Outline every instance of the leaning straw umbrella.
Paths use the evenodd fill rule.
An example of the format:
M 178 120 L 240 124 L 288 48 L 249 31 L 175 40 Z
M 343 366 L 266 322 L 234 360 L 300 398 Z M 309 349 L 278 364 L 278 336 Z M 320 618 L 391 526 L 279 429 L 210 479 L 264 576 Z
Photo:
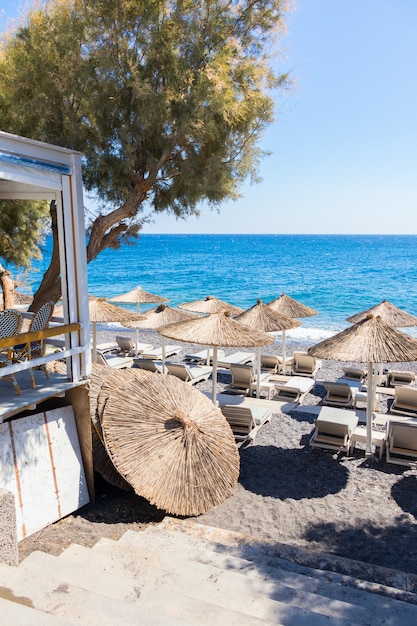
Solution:
M 358 323 L 369 315 L 379 316 L 384 322 L 393 327 L 399 328 L 403 328 L 417 326 L 417 317 L 400 309 L 387 300 L 382 300 L 380 303 L 366 310 L 346 318 L 349 323 Z
M 315 310 L 290 297 L 284 293 L 277 298 L 267 303 L 266 306 L 277 312 L 292 318 L 301 318 L 314 316 L 318 314 Z M 285 328 L 282 332 L 282 348 L 284 368 L 286 363 L 286 335 Z
M 143 290 L 140 286 L 136 286 L 134 289 L 123 294 L 109 298 L 109 302 L 131 303 L 136 304 L 136 312 L 139 313 L 141 304 L 158 304 L 170 301 L 166 298 Z M 136 329 L 136 349 L 135 354 L 138 355 L 139 331 Z
M 178 305 L 178 308 L 199 313 L 206 314 L 218 313 L 222 311 L 228 311 L 233 316 L 237 315 L 243 312 L 243 309 L 230 304 L 213 296 L 208 296 L 204 299 L 185 303 Z
M 216 404 L 217 372 L 217 350 L 219 346 L 228 347 L 255 347 L 268 345 L 274 341 L 273 337 L 263 332 L 251 328 L 233 319 L 228 311 L 222 311 L 205 317 L 201 317 L 188 321 L 170 325 L 159 329 L 159 334 L 171 339 L 183 342 L 213 347 L 212 395 L 212 401 Z
M 239 454 L 231 429 L 218 408 L 214 406 L 206 396 L 174 376 L 162 376 L 140 370 L 133 370 L 133 374 L 124 383 L 122 376 L 116 392 L 114 385 L 103 384 L 102 391 L 107 397 L 102 416 L 102 425 L 106 447 L 116 468 L 132 486 L 137 494 L 145 498 L 159 508 L 175 515 L 192 516 L 201 514 L 222 503 L 233 493 L 239 474 Z
M 257 300 L 256 304 L 236 317 L 236 321 L 240 322 L 254 329 L 269 333 L 272 332 L 284 331 L 287 329 L 295 328 L 301 325 L 301 322 L 281 314 L 275 311 L 262 302 L 262 300 Z M 258 399 L 260 394 L 260 382 L 261 360 L 261 355 L 260 346 L 257 349 L 257 385 L 256 394 Z
M 316 357 L 340 361 L 353 361 L 361 363 L 368 363 L 368 382 L 366 424 L 367 431 L 366 446 L 366 454 L 371 455 L 372 427 L 372 414 L 374 390 L 373 363 L 408 362 L 417 360 L 417 340 L 402 332 L 395 329 L 384 322 L 381 318 L 370 315 L 356 324 L 325 340 L 309 348 L 308 353 Z
M 102 323 L 117 322 L 122 323 L 134 320 L 138 321 L 144 318 L 143 316 L 136 313 L 111 304 L 104 299 L 106 298 L 99 298 L 90 295 L 88 300 L 89 304 L 89 316 L 93 329 L 93 342 L 92 349 L 93 353 L 92 358 L 94 364 L 97 359 L 97 336 L 96 327 L 97 323 Z M 63 307 L 61 305 L 54 308 L 54 316 L 63 316 Z
M 157 330 L 162 327 L 174 323 L 189 320 L 197 317 L 196 315 L 190 312 L 183 311 L 170 307 L 165 304 L 160 304 L 159 306 L 144 313 L 143 320 L 127 322 L 124 324 L 126 327 L 139 329 L 140 328 L 150 330 Z M 165 337 L 162 337 L 162 364 L 163 370 L 165 373 Z

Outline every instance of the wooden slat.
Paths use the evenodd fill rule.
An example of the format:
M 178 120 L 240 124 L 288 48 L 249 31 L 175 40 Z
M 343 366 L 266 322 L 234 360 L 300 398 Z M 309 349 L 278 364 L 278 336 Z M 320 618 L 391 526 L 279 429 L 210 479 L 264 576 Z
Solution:
M 0 338 L 0 350 L 8 348 L 16 345 L 28 343 L 35 341 L 39 341 L 46 338 L 80 330 L 81 324 L 77 322 L 77 323 L 66 324 L 45 329 L 40 331 L 21 333 L 12 337 Z

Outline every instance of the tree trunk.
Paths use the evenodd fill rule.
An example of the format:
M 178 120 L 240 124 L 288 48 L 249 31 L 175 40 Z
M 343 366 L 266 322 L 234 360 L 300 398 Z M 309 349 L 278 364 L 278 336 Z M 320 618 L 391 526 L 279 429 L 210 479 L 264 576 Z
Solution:
M 130 225 L 124 221 L 130 220 L 137 214 L 140 206 L 147 196 L 148 189 L 142 181 L 134 187 L 123 205 L 106 215 L 99 215 L 94 222 L 87 247 L 87 263 L 93 260 L 102 250 L 108 247 L 114 247 L 119 237 L 127 231 Z M 52 224 L 51 225 L 53 237 L 53 249 L 50 264 L 34 297 L 29 310 L 37 311 L 41 305 L 50 300 L 57 301 L 61 296 L 61 284 L 56 206 L 55 202 L 51 202 L 50 211 Z
M 0 285 L 2 289 L 3 293 L 3 309 L 10 309 L 14 308 L 14 282 L 9 271 L 7 270 L 0 264 Z

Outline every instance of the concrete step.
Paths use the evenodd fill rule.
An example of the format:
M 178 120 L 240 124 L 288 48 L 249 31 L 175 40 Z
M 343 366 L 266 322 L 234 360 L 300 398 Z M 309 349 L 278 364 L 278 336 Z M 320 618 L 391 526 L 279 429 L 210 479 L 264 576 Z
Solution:
M 70 546 L 60 557 L 86 563 L 102 571 L 109 566 L 113 574 L 121 578 L 138 576 L 143 577 L 154 586 L 165 586 L 181 595 L 188 595 L 194 598 L 204 598 L 214 604 L 260 618 L 268 622 L 275 623 L 277 619 L 286 623 L 299 623 L 316 624 L 327 623 L 331 617 L 332 624 L 341 624 L 352 623 L 353 618 L 357 624 L 367 624 L 367 607 L 343 601 L 339 598 L 334 599 L 306 591 L 298 580 L 298 589 L 287 584 L 280 576 L 281 572 L 277 570 L 271 578 L 260 575 L 252 578 L 242 573 L 225 569 L 196 561 L 189 560 L 183 546 L 176 552 L 172 545 L 169 551 L 154 550 L 152 541 L 156 536 L 148 535 L 148 545 L 138 547 L 131 543 L 103 539 L 98 542 L 91 552 L 78 546 Z M 345 616 L 350 617 L 346 623 Z M 175 544 L 175 539 L 170 543 Z
M 127 531 L 118 541 L 146 554 L 150 548 L 166 559 L 178 558 L 179 549 L 183 558 L 243 574 L 252 580 L 280 581 L 280 591 L 285 591 L 283 586 L 326 597 L 332 600 L 340 600 L 371 609 L 379 609 L 381 604 L 381 596 L 385 590 L 388 600 L 401 600 L 404 594 L 395 589 L 387 588 L 382 585 L 366 583 L 345 575 L 323 571 L 298 565 L 253 548 L 243 545 L 233 548 L 228 548 L 223 544 L 207 541 L 202 538 L 178 532 L 173 541 L 173 532 L 158 526 L 152 526 L 141 532 Z M 403 607 L 394 603 L 390 603 L 394 609 Z M 281 601 L 276 592 L 274 598 Z M 102 544 L 101 540 L 96 547 Z M 414 608 L 411 614 L 415 614 Z
M 7 589 L 8 597 L 23 597 L 36 609 L 52 615 L 57 618 L 55 623 L 60 625 L 59 619 L 66 619 L 63 624 L 74 623 L 92 626 L 130 626 L 137 623 L 146 626 L 210 626 L 224 623 L 233 626 L 260 626 L 266 623 L 255 617 L 246 616 L 232 610 L 221 608 L 206 601 L 179 595 L 163 586 L 155 588 L 143 577 L 130 581 L 126 578 L 122 581 L 128 589 L 127 593 L 120 592 L 121 585 L 117 582 L 116 589 L 111 588 L 115 580 L 115 576 L 92 568 L 87 563 L 68 562 L 60 558 L 39 552 L 30 554 L 17 568 L 0 564 L 0 588 Z M 5 625 L 10 626 L 14 621 L 6 621 Z M 88 548 L 84 549 L 92 555 L 93 551 Z M 126 596 L 121 599 L 118 595 Z
M 47 614 L 21 602 L 25 600 L 21 598 L 7 599 L 0 596 L 0 626 L 73 626 L 74 622 L 69 621 L 63 618 L 59 618 L 55 615 Z

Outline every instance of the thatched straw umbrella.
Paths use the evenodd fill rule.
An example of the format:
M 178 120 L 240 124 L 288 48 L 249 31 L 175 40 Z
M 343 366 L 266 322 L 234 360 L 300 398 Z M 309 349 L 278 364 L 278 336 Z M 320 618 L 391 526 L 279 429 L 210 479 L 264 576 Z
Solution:
M 96 327 L 97 323 L 101 323 L 118 322 L 122 323 L 134 320 L 138 321 L 144 318 L 139 314 L 111 304 L 103 298 L 99 298 L 89 295 L 89 317 L 93 327 L 93 354 L 92 359 L 94 364 L 97 359 L 97 336 Z M 63 316 L 63 307 L 61 305 L 54 308 L 54 316 Z
M 15 290 L 13 294 L 14 296 L 14 305 L 17 306 L 21 306 L 28 305 L 32 302 L 33 298 L 33 297 L 23 293 Z M 0 309 L 1 311 L 4 307 L 4 297 L 3 293 L 0 293 Z
M 317 357 L 341 361 L 354 361 L 362 363 L 368 363 L 368 378 L 367 411 L 366 417 L 367 431 L 366 453 L 371 455 L 372 427 L 372 412 L 374 391 L 373 368 L 373 363 L 408 362 L 417 360 L 417 340 L 404 333 L 393 328 L 387 324 L 379 317 L 375 317 L 371 315 L 354 325 L 308 349 L 308 353 Z
M 357 323 L 361 321 L 369 315 L 379 316 L 385 323 L 393 327 L 399 328 L 403 328 L 417 326 L 417 317 L 400 309 L 387 300 L 382 300 L 380 303 L 366 310 L 346 318 L 349 323 Z
M 109 298 L 109 302 L 131 303 L 136 304 L 136 312 L 139 313 L 141 304 L 158 304 L 170 301 L 167 298 L 145 291 L 139 285 L 132 290 L 120 295 Z M 137 328 L 136 333 L 136 357 L 138 354 L 139 332 Z
M 116 468 L 133 487 L 136 493 L 144 497 L 159 508 L 176 515 L 199 515 L 220 504 L 232 494 L 239 475 L 239 455 L 231 429 L 218 408 L 214 406 L 206 396 L 174 376 L 162 376 L 140 370 L 133 370 L 134 376 L 130 376 L 115 392 L 113 385 L 104 383 L 102 389 L 107 398 L 102 415 L 102 425 L 106 446 Z
M 170 307 L 165 304 L 161 304 L 155 308 L 148 311 L 143 314 L 143 319 L 138 321 L 127 322 L 124 324 L 126 327 L 139 329 L 140 328 L 151 330 L 157 330 L 162 327 L 174 323 L 189 320 L 197 317 L 196 315 L 190 312 L 183 311 Z M 162 337 L 162 356 L 163 370 L 165 373 L 165 337 Z
M 318 314 L 315 310 L 288 296 L 284 293 L 277 298 L 267 303 L 266 306 L 277 312 L 292 318 L 301 318 L 314 316 Z M 285 328 L 282 335 L 282 350 L 284 367 L 286 362 L 286 339 Z
M 128 491 L 132 489 L 131 486 L 116 469 L 107 451 L 104 440 L 101 423 L 102 411 L 105 404 L 105 397 L 101 393 L 103 384 L 106 380 L 112 385 L 113 389 L 117 389 L 119 384 L 124 381 L 119 379 L 127 373 L 94 363 L 90 380 L 90 415 L 92 426 L 92 442 L 93 462 L 94 470 L 98 472 L 107 482 L 123 490 Z M 101 401 L 99 406 L 99 399 L 101 395 Z
M 262 303 L 262 300 L 257 300 L 256 304 L 235 318 L 237 321 L 257 330 L 264 332 L 275 332 L 297 327 L 301 325 L 299 321 L 279 313 Z M 261 360 L 260 347 L 257 348 L 257 398 L 260 394 L 260 382 Z
M 218 313 L 222 311 L 228 311 L 232 316 L 237 315 L 244 311 L 240 308 L 223 301 L 213 296 L 207 296 L 205 299 L 181 304 L 177 307 L 182 309 L 199 313 L 206 314 Z
M 212 401 L 216 404 L 217 370 L 217 350 L 219 346 L 228 347 L 255 347 L 268 345 L 273 342 L 274 338 L 263 332 L 255 330 L 234 320 L 226 310 L 207 316 L 163 327 L 158 330 L 160 335 L 178 341 L 213 347 L 212 397 Z

